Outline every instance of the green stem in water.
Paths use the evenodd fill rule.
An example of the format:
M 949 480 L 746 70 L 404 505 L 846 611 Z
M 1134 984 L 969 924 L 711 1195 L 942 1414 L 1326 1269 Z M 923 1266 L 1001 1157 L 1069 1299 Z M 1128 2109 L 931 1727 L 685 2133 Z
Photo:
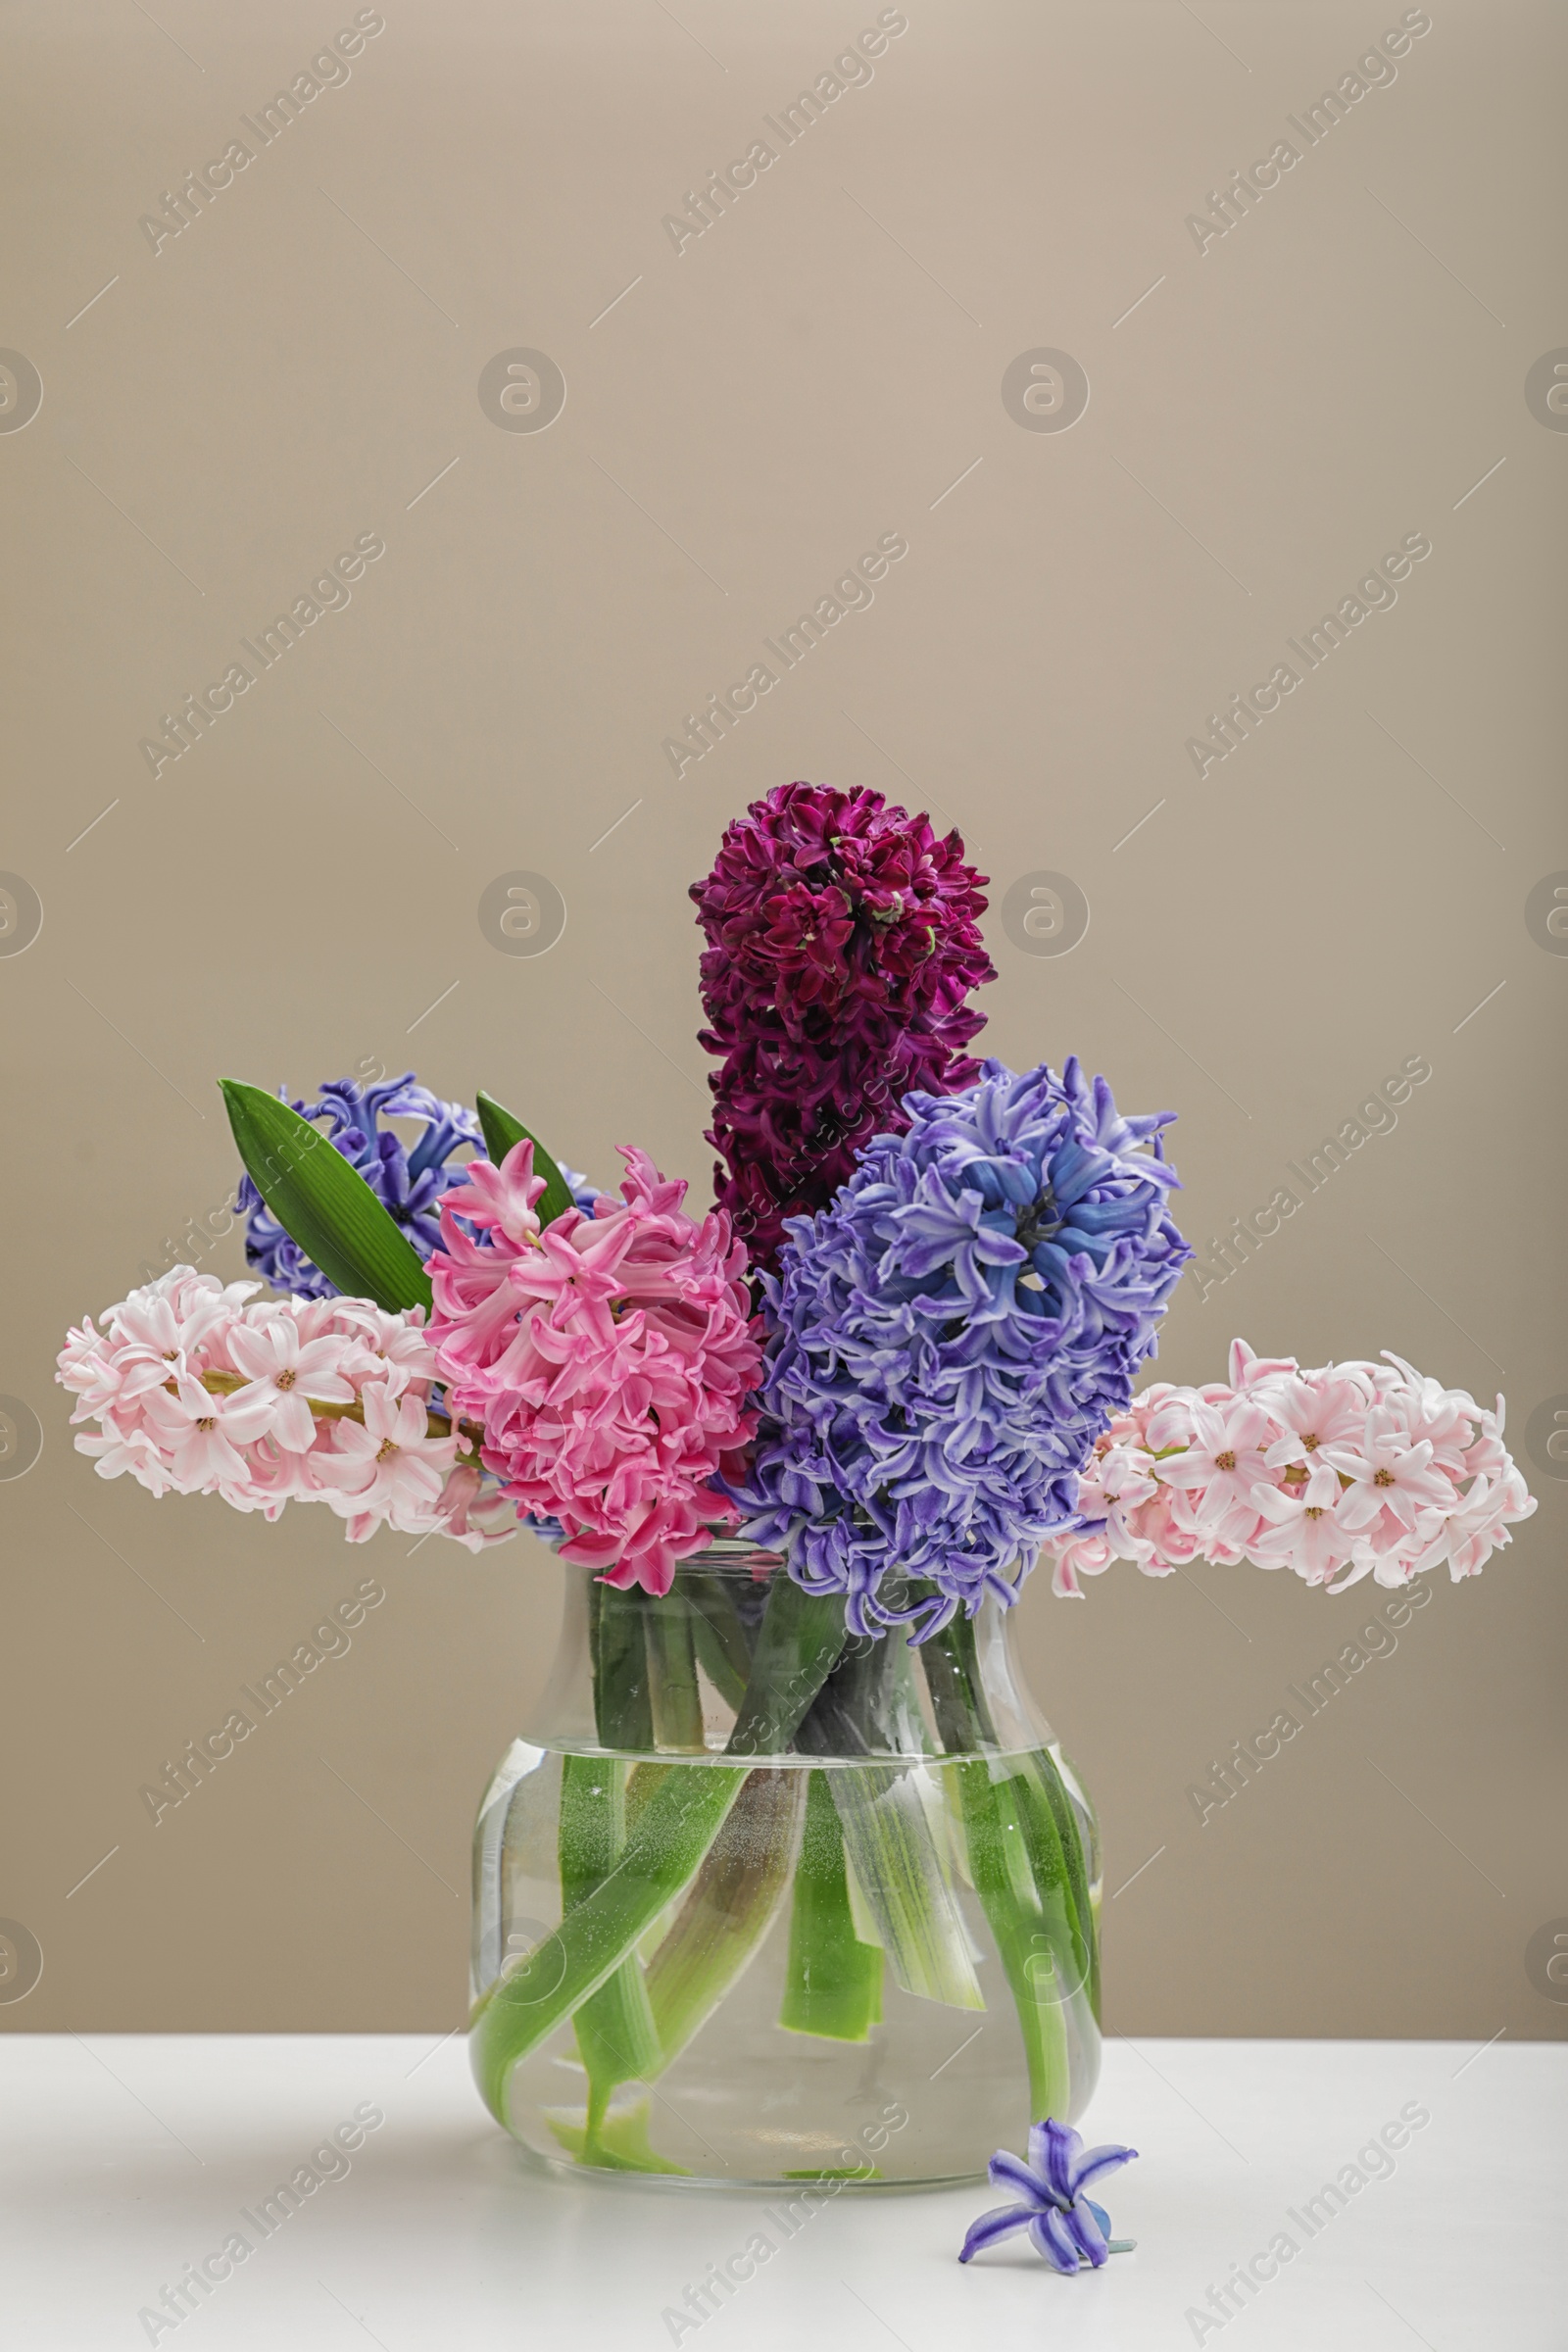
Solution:
M 826 1773 L 849 1861 L 874 1922 L 895 1981 L 908 1993 L 959 2008 L 982 2011 L 985 2005 L 960 1910 L 934 1826 L 935 1786 L 929 1765 L 923 1762 L 901 1765 L 863 1763 Z
M 1014 2000 L 1029 2071 L 1031 2121 L 1067 2117 L 1070 2085 L 1065 2021 L 1059 1998 L 1061 1944 L 1071 1945 L 1062 1921 L 1057 1944 L 1047 1932 L 1052 1910 L 1022 1898 L 1019 1880 L 1032 1878 L 1032 1863 L 1022 1826 L 1014 1778 L 992 1782 L 990 1761 L 979 1756 L 954 1767 L 960 1781 L 966 1841 L 975 1889 L 987 1916 Z
M 850 1900 L 843 1838 L 826 1772 L 809 1773 L 803 1844 L 795 1878 L 785 1990 L 778 2023 L 788 2031 L 841 2040 L 864 2041 L 882 2015 L 883 1953 L 879 1947 L 861 1942 L 856 1935 Z
M 642 1597 L 653 1718 L 654 1744 L 662 1752 L 705 1753 L 702 1700 L 698 1682 L 692 1614 L 683 1592 L 677 1588 L 662 1595 L 646 1594 Z
M 786 1750 L 847 1641 L 843 1596 L 807 1594 L 782 1567 L 774 1572 L 747 1687 L 726 1749 L 732 1755 L 777 1754 Z
M 1098 1929 L 1089 1886 L 1087 1866 L 1077 1813 L 1054 1760 L 1049 1750 L 1039 1749 L 1022 1760 L 1022 1778 L 1044 1790 L 1065 1866 L 1072 1923 L 1081 1965 L 1078 1982 L 1087 1984 L 1091 2007 L 1097 2024 L 1101 2016 L 1101 1970 Z
M 474 2008 L 470 2035 L 470 2056 L 483 2096 L 502 2123 L 513 2071 L 634 1954 L 637 1942 L 698 1873 L 748 1775 L 743 1764 L 711 1761 L 642 1765 L 634 1777 L 623 1848 L 607 1876 Z M 846 1640 L 843 1597 L 807 1595 L 783 1571 L 774 1575 L 748 1682 L 727 1752 L 737 1758 L 786 1751 Z M 683 1722 L 693 1749 L 701 1753 L 700 1693 L 686 1667 L 691 1626 L 678 1641 L 655 1632 L 642 1596 L 603 1588 L 595 1647 L 600 1739 L 605 1744 L 646 1753 L 655 1746 L 655 1690 L 661 1687 L 659 1723 Z M 660 1644 L 655 1672 L 646 1672 L 654 1642 Z M 688 1989 L 681 2005 L 690 2009 L 696 1996 Z
M 614 1973 L 646 1931 L 695 1875 L 746 1778 L 744 1767 L 707 1763 L 670 1766 L 636 1817 L 623 1849 L 607 1878 L 476 2004 L 470 2031 L 470 2055 L 479 2086 L 492 2112 L 505 2124 L 507 2088 L 513 2070 Z
M 641 1592 L 624 1591 L 597 1581 L 591 1586 L 590 1622 L 593 1644 L 594 1691 L 597 1730 L 601 1746 L 625 1753 L 647 1753 L 654 1745 L 652 1706 Z
M 592 2161 L 611 2097 L 619 2082 L 649 2079 L 660 2065 L 660 2045 L 640 1962 L 633 1953 L 577 2008 L 574 2023 L 579 2052 L 588 2080 L 585 2160 Z M 564 1757 L 558 1844 L 564 1909 L 568 1914 L 582 1904 L 611 1875 L 625 1846 L 625 1795 L 628 1768 L 621 1760 L 606 1757 L 567 1755 Z
M 752 1666 L 751 1650 L 744 1627 L 723 1575 L 689 1568 L 685 1581 L 692 1609 L 693 1636 L 698 1661 L 726 1704 L 739 1711 Z
M 980 1680 L 972 1625 L 960 1616 L 924 1644 L 922 1654 L 939 1729 L 947 1748 L 975 1758 L 951 1767 L 958 1782 L 970 1872 L 1013 1994 L 1029 2069 L 1032 2119 L 1065 2118 L 1069 2087 L 1065 2005 L 1086 1983 L 1098 2017 L 1098 1951 L 1082 1851 L 1072 1807 L 1047 1750 L 997 1768 L 974 1752 L 997 1741 Z
M 647 1991 L 661 2049 L 660 2067 L 670 2064 L 727 1994 L 762 1942 L 786 1891 L 795 1851 L 800 1773 L 762 1767 L 750 1773 L 736 1801 L 709 1850 L 677 1915 L 648 1966 Z

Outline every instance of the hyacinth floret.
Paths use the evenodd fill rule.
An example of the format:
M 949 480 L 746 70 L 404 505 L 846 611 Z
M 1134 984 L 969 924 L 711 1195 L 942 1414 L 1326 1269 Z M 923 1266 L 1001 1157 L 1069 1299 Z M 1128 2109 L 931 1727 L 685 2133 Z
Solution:
M 1166 1210 L 1176 1174 L 1164 1160 L 1161 1131 L 1173 1114 L 1122 1116 L 1103 1078 L 1087 1079 L 1074 1057 L 1059 1077 L 1045 1064 L 1020 1076 L 992 1059 L 976 1084 L 956 1094 L 906 1097 L 907 1132 L 877 1137 L 828 1209 L 791 1223 L 779 1276 L 762 1278 L 771 1325 L 755 1464 L 740 1499 L 747 1538 L 785 1551 L 795 1578 L 810 1592 L 842 1592 L 856 1633 L 910 1622 L 923 1641 L 961 1608 L 973 1616 L 989 1591 L 1007 1603 L 1049 1531 L 1076 1523 L 1079 1474 L 1105 1424 L 1128 1403 L 1137 1367 L 1155 1350 L 1155 1329 L 1190 1251 Z
M 360 1172 L 423 1258 L 440 1243 L 439 1206 L 446 1192 L 463 1178 L 463 1165 L 451 1163 L 451 1155 L 465 1145 L 483 1148 L 480 1121 L 466 1106 L 443 1102 L 409 1073 L 366 1086 L 349 1077 L 324 1083 L 315 1103 L 292 1099 L 285 1085 L 277 1091 L 296 1112 L 313 1123 L 325 1120 L 325 1139 Z M 247 1220 L 246 1260 L 276 1290 L 309 1298 L 336 1298 L 337 1290 L 269 1211 L 248 1174 L 240 1183 L 236 1205 Z M 380 1120 L 402 1116 L 423 1122 L 424 1132 L 411 1150 Z
M 881 795 L 798 782 L 773 789 L 727 829 L 710 875 L 691 889 L 707 943 L 700 968 L 708 1026 L 700 1041 L 722 1061 L 712 1076 L 717 1193 L 758 1267 L 774 1264 L 788 1217 L 824 1207 L 875 1132 L 903 1129 L 901 1102 L 912 1089 L 949 1090 L 972 1082 L 979 1066 L 961 1053 L 984 1019 L 966 1001 L 973 988 L 996 976 L 978 930 L 985 878 L 966 862 L 959 834 L 938 837 L 927 818 L 886 804 Z

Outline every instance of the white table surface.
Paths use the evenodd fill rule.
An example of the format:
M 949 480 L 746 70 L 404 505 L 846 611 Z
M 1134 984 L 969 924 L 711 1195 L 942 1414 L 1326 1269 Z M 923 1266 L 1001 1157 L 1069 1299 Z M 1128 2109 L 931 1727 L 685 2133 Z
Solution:
M 1118 2231 L 1140 2242 L 1098 2274 L 1059 2278 L 1015 2238 L 961 2270 L 955 2258 L 967 2221 L 998 2197 L 988 2189 L 836 2197 L 699 2328 L 673 2329 L 662 2313 L 760 2227 L 765 2197 L 538 2179 L 478 2104 L 461 2036 L 27 2036 L 0 2037 L 0 2344 L 26 2352 L 111 2352 L 151 2340 L 137 2313 L 238 2228 L 256 2250 L 196 2311 L 155 2340 L 190 2352 L 264 2346 L 270 2352 L 466 2352 L 516 2346 L 548 2352 L 652 2352 L 676 2340 L 705 2352 L 1000 2352 L 1042 2344 L 1121 2352 L 1196 2343 L 1338 2352 L 1561 2352 L 1568 2339 L 1568 2044 L 1112 2041 L 1086 2132 L 1142 2150 L 1101 2192 Z M 364 2101 L 385 2113 L 342 2179 L 327 2182 L 264 2242 L 240 2219 Z M 1310 2242 L 1290 2218 L 1408 2102 L 1432 2120 Z M 1303 2250 L 1220 2328 L 1200 2331 L 1187 2313 L 1283 2229 Z

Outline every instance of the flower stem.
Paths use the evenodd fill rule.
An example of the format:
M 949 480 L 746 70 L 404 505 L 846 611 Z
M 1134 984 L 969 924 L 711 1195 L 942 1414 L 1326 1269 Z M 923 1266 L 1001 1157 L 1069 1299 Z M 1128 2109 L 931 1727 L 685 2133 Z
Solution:
M 760 1946 L 785 1893 L 795 1853 L 801 1773 L 762 1767 L 751 1772 L 693 1881 L 681 1908 L 648 1966 L 647 1992 L 661 2048 L 660 2067 L 667 2066 L 718 2006 Z
M 999 1742 L 980 1676 L 972 1622 L 960 1613 L 919 1647 L 943 1746 L 951 1752 L 968 1753 Z
M 774 1572 L 745 1693 L 726 1749 L 732 1755 L 777 1754 L 786 1750 L 848 1640 L 842 1595 L 808 1595 L 782 1568 Z
M 987 1916 L 1013 1997 L 1028 2065 L 1031 2121 L 1067 2114 L 1070 2085 L 1065 2022 L 1057 1990 L 1057 1950 L 1044 1925 L 1051 1914 L 1043 1905 L 1022 1898 L 1019 1881 L 1031 1878 L 1031 1863 L 1022 1833 L 1014 1779 L 993 1781 L 991 1761 L 980 1756 L 955 1766 L 960 1782 L 966 1840 L 975 1888 Z
M 596 1581 L 588 1587 L 596 1724 L 601 1746 L 628 1753 L 648 1752 L 654 1745 L 652 1707 L 641 1592 L 621 1590 Z
M 1044 1790 L 1065 1866 L 1070 1904 L 1070 1921 L 1082 1967 L 1078 1982 L 1087 1984 L 1092 2010 L 1097 2023 L 1101 2015 L 1101 1967 L 1098 1930 L 1089 1886 L 1087 1865 L 1077 1813 L 1054 1759 L 1047 1749 L 1037 1749 L 1021 1761 L 1020 1778 Z
M 702 1700 L 698 1682 L 692 1614 L 683 1592 L 677 1589 L 662 1595 L 646 1594 L 640 1597 L 647 1646 L 649 1688 L 652 1703 L 654 1744 L 662 1751 L 703 1754 L 705 1747 Z
M 926 1804 L 935 1787 L 929 1766 L 923 1761 L 905 1765 L 864 1763 L 827 1771 L 827 1779 L 851 1866 L 873 1918 L 895 1980 L 906 1992 L 959 2008 L 977 2010 L 986 2007 L 960 1912 Z
M 871 2026 L 881 2022 L 884 1955 L 878 1946 L 861 1942 L 856 1935 L 850 1901 L 843 1836 L 826 1772 L 809 1773 L 803 1844 L 795 1878 L 785 1990 L 778 2023 L 784 2030 L 841 2040 L 865 2041 Z
M 596 2159 L 600 2132 L 613 2088 L 622 2081 L 647 2080 L 660 2065 L 660 2044 L 640 1963 L 633 1953 L 576 2010 L 574 2022 L 578 2049 L 588 2078 L 585 2158 Z M 564 1904 L 569 1914 L 610 1877 L 625 1845 L 625 1792 L 628 1768 L 621 1760 L 605 1757 L 567 1755 L 563 1758 L 559 1849 Z
M 970 1870 L 1013 1995 L 1029 2070 L 1032 2119 L 1066 2115 L 1069 2064 L 1064 2006 L 1087 1982 L 1094 2012 L 1099 2013 L 1098 1951 L 1082 1847 L 1070 1800 L 1048 1750 L 995 1763 L 975 1751 L 996 1745 L 996 1734 L 980 1682 L 972 1625 L 959 1616 L 921 1646 L 929 1688 L 944 1746 L 972 1758 L 956 1765 Z
M 686 1580 L 692 1610 L 693 1637 L 698 1660 L 725 1703 L 738 1711 L 743 1701 L 752 1664 L 751 1647 L 737 1608 L 721 1575 L 690 1568 Z
M 506 2124 L 508 2086 L 514 2068 L 619 1967 L 639 1938 L 695 1875 L 747 1777 L 743 1766 L 709 1762 L 670 1765 L 628 1831 L 625 1846 L 607 1878 L 476 2004 L 470 2031 L 470 2053 L 478 2084 L 492 2112 Z
M 344 1402 L 318 1399 L 306 1396 L 313 1417 L 318 1420 L 350 1420 L 364 1424 L 364 1408 L 361 1399 Z M 476 1444 L 483 1441 L 484 1433 L 481 1425 L 461 1419 L 455 1425 L 450 1415 L 426 1404 L 426 1416 L 429 1427 L 449 1436 L 454 1428 Z M 199 1376 L 201 1384 L 211 1395 L 230 1395 L 252 1384 L 244 1375 L 210 1368 Z M 177 1394 L 175 1384 L 172 1381 L 164 1384 L 171 1394 Z

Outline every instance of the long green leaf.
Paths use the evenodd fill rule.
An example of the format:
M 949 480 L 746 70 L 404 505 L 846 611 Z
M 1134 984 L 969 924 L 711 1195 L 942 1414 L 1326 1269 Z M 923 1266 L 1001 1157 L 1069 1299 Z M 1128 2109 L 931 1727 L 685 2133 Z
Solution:
M 546 1179 L 546 1190 L 535 1207 L 542 1226 L 548 1224 L 573 1205 L 571 1193 L 557 1163 L 536 1136 L 482 1089 L 475 1099 L 489 1158 L 497 1166 L 519 1141 L 526 1139 L 533 1144 L 533 1173 Z
M 750 1774 L 688 1889 L 680 1910 L 647 1967 L 647 1995 L 662 2048 L 662 2066 L 667 2067 L 700 2030 L 756 1956 L 786 1894 L 793 1863 L 803 1774 L 764 1767 Z
M 588 2079 L 585 2162 L 598 2162 L 598 2144 L 612 2091 L 623 2081 L 651 2081 L 664 2063 L 640 1961 L 634 1953 L 575 2011 L 574 2024 L 579 2053 Z M 564 1904 L 569 1911 L 608 1878 L 626 1843 L 625 1793 L 628 1766 L 618 1758 L 564 1755 L 558 1840 Z
M 904 1766 L 864 1764 L 825 1772 L 849 1861 L 878 1934 L 893 1978 L 906 1992 L 960 2008 L 983 2010 L 986 2005 L 974 1967 L 959 1903 L 945 1869 L 926 1799 L 936 1800 L 928 1763 Z
M 388 1313 L 433 1304 L 430 1281 L 416 1250 L 358 1171 L 330 1144 L 324 1135 L 280 1100 L 252 1085 L 226 1079 L 220 1081 L 234 1138 L 246 1167 L 269 1209 L 304 1252 L 346 1297 L 368 1298 Z
M 745 1767 L 714 1762 L 671 1764 L 630 1829 L 627 1844 L 609 1877 L 475 2003 L 469 2038 L 470 2058 L 482 2093 L 493 2114 L 506 2124 L 508 2085 L 514 2069 L 627 1959 L 651 1925 L 694 1877 L 747 1776 Z

